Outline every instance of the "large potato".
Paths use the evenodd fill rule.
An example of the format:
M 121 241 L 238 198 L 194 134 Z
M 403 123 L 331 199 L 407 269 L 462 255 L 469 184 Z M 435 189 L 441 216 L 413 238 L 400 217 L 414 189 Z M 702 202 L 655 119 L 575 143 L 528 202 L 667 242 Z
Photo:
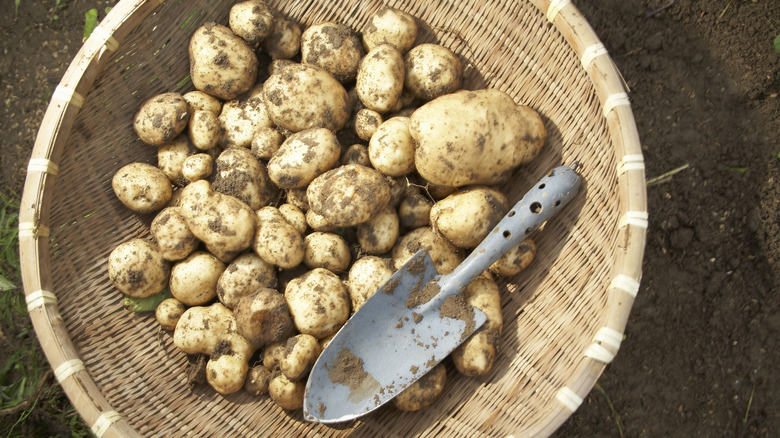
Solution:
M 307 197 L 309 202 L 310 210 L 322 216 L 333 226 L 353 226 L 366 221 L 388 204 L 390 197 L 390 189 L 388 181 L 376 170 L 358 165 L 350 164 L 333 169 L 315 178 L 307 189 Z
M 276 125 L 294 132 L 312 128 L 326 128 L 333 131 L 337 131 L 344 127 L 350 116 L 349 98 L 346 90 L 340 83 L 322 68 L 306 64 L 294 64 L 286 67 L 276 74 L 271 75 L 263 86 L 266 105 L 271 118 Z
M 211 22 L 197 29 L 190 40 L 188 49 L 190 64 L 190 74 L 193 85 L 196 89 L 225 100 L 234 99 L 249 90 L 256 81 L 258 69 L 258 59 L 253 49 L 242 39 L 234 34 L 228 27 Z
M 247 204 L 252 210 L 256 210 L 266 205 L 273 199 L 277 192 L 267 174 L 266 166 L 255 158 L 251 151 L 244 148 L 233 147 L 224 150 L 216 160 L 216 171 L 212 183 L 212 188 L 217 191 L 234 197 Z
M 168 283 L 170 272 L 170 265 L 162 256 L 153 244 L 143 239 L 137 238 L 118 245 L 110 254 L 108 258 L 108 274 L 112 284 L 124 294 L 136 298 L 144 298 L 161 292 Z
M 518 166 L 529 162 L 538 155 L 546 138 L 546 132 L 540 116 L 529 107 L 516 105 L 509 95 L 496 89 L 474 91 L 461 91 L 440 97 L 424 105 L 415 111 L 410 118 L 409 132 L 416 143 L 415 164 L 421 176 L 434 184 L 453 187 L 475 184 L 496 184 Z
M 362 45 L 359 38 L 353 30 L 346 25 L 330 22 L 321 22 L 308 27 L 303 33 L 301 39 L 301 61 L 306 64 L 311 64 L 321 67 L 343 84 L 355 79 L 360 62 L 364 54 Z
M 341 147 L 334 133 L 326 128 L 314 128 L 302 131 L 292 135 L 284 141 L 279 149 L 273 154 L 268 163 L 268 174 L 272 181 L 282 188 L 289 189 L 304 188 L 315 178 L 321 174 L 333 168 L 338 162 L 341 151 Z
M 509 208 L 506 198 L 501 192 L 487 187 L 472 187 L 453 194 L 435 203 L 432 207 L 430 213 L 430 222 L 436 232 L 442 235 L 455 245 L 462 248 L 476 248 L 510 209 Z
M 160 168 L 144 163 L 131 163 L 119 169 L 112 179 L 112 187 L 119 200 L 129 209 L 138 213 L 148 213 L 160 210 L 168 204 L 172 195 L 172 185 L 166 174 Z
M 254 293 L 241 298 L 235 307 L 234 312 L 238 333 L 255 346 L 260 347 L 286 339 L 294 334 L 294 326 L 283 295 L 274 289 L 262 287 Z
M 380 113 L 384 113 L 394 108 L 400 97 L 404 86 L 404 62 L 401 54 L 393 46 L 385 44 L 376 47 L 366 54 L 361 63 L 357 74 L 356 87 L 357 93 L 362 103 L 368 108 Z
M 153 97 L 144 102 L 135 116 L 133 126 L 140 139 L 151 146 L 160 146 L 170 141 L 183 132 L 186 127 L 190 117 L 189 105 L 182 95 L 170 91 Z

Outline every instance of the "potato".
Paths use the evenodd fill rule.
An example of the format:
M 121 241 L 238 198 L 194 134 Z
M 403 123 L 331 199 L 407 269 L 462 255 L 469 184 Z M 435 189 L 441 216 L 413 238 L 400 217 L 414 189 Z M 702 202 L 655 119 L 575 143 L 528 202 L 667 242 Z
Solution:
M 416 411 L 428 406 L 432 405 L 443 391 L 446 384 L 446 367 L 442 364 L 438 364 L 419 379 L 406 388 L 392 400 L 393 404 L 397 409 L 405 411 Z
M 350 300 L 346 288 L 337 275 L 323 268 L 316 268 L 292 280 L 288 283 L 284 293 L 289 309 L 298 332 L 311 335 L 320 339 L 336 332 L 348 319 L 350 312 Z
M 339 274 L 347 271 L 351 261 L 351 256 L 350 249 L 346 241 L 340 236 L 336 234 L 316 231 L 304 237 L 304 245 L 305 249 L 304 262 L 308 268 L 324 268 L 334 273 Z
M 157 243 L 157 247 L 159 252 L 164 259 L 170 261 L 175 261 L 183 259 L 195 250 L 200 243 L 188 227 L 179 207 L 168 207 L 164 209 L 155 217 L 150 226 L 150 233 Z
M 373 14 L 369 18 L 367 23 L 362 32 L 362 40 L 365 50 L 369 51 L 382 44 L 389 44 L 396 48 L 403 55 L 412 48 L 417 35 L 417 23 L 413 16 L 402 11 L 388 6 L 382 6 Z
M 282 69 L 288 66 L 297 64 L 298 63 L 291 59 L 274 59 L 269 65 L 267 70 L 269 75 L 277 74 L 281 72 Z
M 385 254 L 392 250 L 399 236 L 399 220 L 395 209 L 389 206 L 387 206 L 367 221 L 362 223 L 357 226 L 357 237 L 361 251 L 369 254 L 378 255 Z
M 435 203 L 432 207 L 430 213 L 430 222 L 434 230 L 443 236 L 456 246 L 463 248 L 476 248 L 495 226 L 509 211 L 509 206 L 506 198 L 500 191 L 481 186 L 474 186 L 453 194 Z
M 220 136 L 220 127 L 218 117 L 215 113 L 207 110 L 196 110 L 193 114 L 190 120 L 188 128 L 189 137 L 193 145 L 200 150 L 206 150 L 214 148 L 218 143 Z
M 183 168 L 185 160 L 191 155 L 198 151 L 197 150 L 186 135 L 180 135 L 170 142 L 158 147 L 157 154 L 157 165 L 165 174 L 171 182 L 179 186 L 184 186 L 188 183 L 183 175 Z
M 218 118 L 220 127 L 220 133 L 219 144 L 224 147 L 237 147 L 250 148 L 254 137 L 261 129 L 273 127 L 273 123 L 271 119 L 264 99 L 262 86 L 258 85 L 238 99 L 229 101 L 224 104 Z
M 324 173 L 313 180 L 307 189 L 307 196 L 311 210 L 322 216 L 331 224 L 335 226 L 353 226 L 366 221 L 387 205 L 390 197 L 390 187 L 386 179 L 376 170 L 363 166 L 350 164 L 342 166 Z
M 187 306 L 174 298 L 167 298 L 158 304 L 157 308 L 155 310 L 155 317 L 163 330 L 172 331 L 174 330 L 181 316 L 186 311 Z
M 328 219 L 312 210 L 308 210 L 305 215 L 306 220 L 307 224 L 312 230 L 316 231 L 325 232 L 329 232 L 335 230 L 337 227 L 331 223 Z
M 339 23 L 329 22 L 322 22 L 311 25 L 302 33 L 301 42 L 301 63 L 319 66 L 329 73 L 342 84 L 355 79 L 360 62 L 364 54 L 363 48 L 359 38 L 355 32 L 347 26 Z
M 289 189 L 304 188 L 316 177 L 333 168 L 338 162 L 341 151 L 341 147 L 334 133 L 326 128 L 314 128 L 301 131 L 292 135 L 283 142 L 281 146 L 268 161 L 268 174 L 272 181 L 282 188 Z
M 499 276 L 508 277 L 518 274 L 527 268 L 534 259 L 537 249 L 535 243 L 532 239 L 527 237 L 516 246 L 503 255 L 490 266 L 489 271 Z
M 300 49 L 302 32 L 298 24 L 282 17 L 277 17 L 273 29 L 263 43 L 263 47 L 272 59 L 290 59 L 296 56 Z
M 430 224 L 430 213 L 433 203 L 418 187 L 412 186 L 407 189 L 405 195 L 398 208 L 399 223 L 406 228 L 417 228 L 426 226 Z
M 206 110 L 218 115 L 221 110 L 222 102 L 217 98 L 201 91 L 196 90 L 184 94 L 183 97 L 189 105 L 190 114 L 200 110 Z
M 190 64 L 190 75 L 193 86 L 197 89 L 224 100 L 231 100 L 248 91 L 256 81 L 258 68 L 258 60 L 254 51 L 244 40 L 237 36 L 227 27 L 213 22 L 209 22 L 197 29 L 191 37 L 188 48 Z
M 326 128 L 332 131 L 337 131 L 344 127 L 350 116 L 348 96 L 346 91 L 340 83 L 324 70 L 316 66 L 305 64 L 294 64 L 283 69 L 277 74 L 271 75 L 263 86 L 265 101 L 272 121 L 277 125 L 293 132 L 297 132 L 313 128 Z
M 352 306 L 353 312 L 357 312 L 379 288 L 389 280 L 393 273 L 389 263 L 389 259 L 385 259 L 374 256 L 364 256 L 359 259 L 350 267 L 347 282 L 347 286 Z
M 318 340 L 313 336 L 306 334 L 299 334 L 287 340 L 284 354 L 280 363 L 280 370 L 290 381 L 300 380 L 307 376 L 318 357 L 321 351 Z
M 404 59 L 405 72 L 404 76 L 405 80 L 404 86 L 417 98 L 429 101 L 441 96 L 454 92 L 460 88 L 462 69 L 460 61 L 454 53 L 446 47 L 436 44 L 427 43 L 416 46 L 407 53 Z
M 259 347 L 286 339 L 294 334 L 294 326 L 283 294 L 274 289 L 261 287 L 255 293 L 242 297 L 234 309 L 237 330 L 240 335 L 255 346 Z
M 291 381 L 283 373 L 278 373 L 273 376 L 269 382 L 269 396 L 275 403 L 284 409 L 289 410 L 295 410 L 303 408 L 306 380 Z
M 390 45 L 385 44 L 376 47 L 366 54 L 361 63 L 357 73 L 356 88 L 359 97 L 365 107 L 380 113 L 387 112 L 394 108 L 400 97 L 404 86 L 404 60 L 399 51 Z
M 376 111 L 368 108 L 363 108 L 356 112 L 354 120 L 355 131 L 359 138 L 366 141 L 370 139 L 382 123 L 383 122 L 382 115 Z
M 271 370 L 278 370 L 286 347 L 286 340 L 284 340 L 267 344 L 263 350 L 262 359 L 263 366 Z
M 189 155 L 184 161 L 181 172 L 183 177 L 188 183 L 209 178 L 213 172 L 214 161 L 212 157 L 205 153 Z
M 466 376 L 475 377 L 487 375 L 492 369 L 499 351 L 503 321 L 499 288 L 493 280 L 486 276 L 480 276 L 471 283 L 464 291 L 464 298 L 468 304 L 484 312 L 486 316 L 486 323 L 481 327 L 452 353 L 453 362 L 457 370 Z
M 306 220 L 305 215 L 299 208 L 292 204 L 287 203 L 279 206 L 279 212 L 284 216 L 285 220 L 295 227 L 296 230 L 303 236 L 306 231 L 308 227 Z
M 216 291 L 219 299 L 226 307 L 233 309 L 244 296 L 252 295 L 261 288 L 270 287 L 275 287 L 277 283 L 276 271 L 274 266 L 266 262 L 254 253 L 246 253 L 239 256 L 229 264 L 217 281 Z
M 139 138 L 144 142 L 153 146 L 160 146 L 172 140 L 184 131 L 190 118 L 189 106 L 187 102 L 179 93 L 170 92 L 154 96 L 146 100 L 141 106 L 134 118 L 133 127 Z
M 353 144 L 347 148 L 341 156 L 340 161 L 340 165 L 355 164 L 367 167 L 371 166 L 367 147 L 361 144 Z
M 245 250 L 253 243 L 256 224 L 256 216 L 249 206 L 233 197 L 214 191 L 208 181 L 200 180 L 192 183 L 182 189 L 180 204 L 185 220 L 189 228 L 198 239 L 205 243 L 207 249 L 224 263 L 228 263 Z
M 213 190 L 236 198 L 247 204 L 252 210 L 256 210 L 270 203 L 277 196 L 277 188 L 271 183 L 265 165 L 257 160 L 247 148 L 232 147 L 224 150 L 215 161 L 216 171 L 212 183 Z
M 409 117 L 393 117 L 382 123 L 371 138 L 369 142 L 368 151 L 370 160 L 373 167 L 382 173 L 389 176 L 403 176 L 415 170 L 414 162 L 415 152 L 415 146 L 409 131 Z
M 405 176 L 399 177 L 392 177 L 387 180 L 390 186 L 390 200 L 387 205 L 396 208 L 397 208 L 406 194 L 406 190 L 411 186 L 409 179 Z
M 252 395 L 257 396 L 268 394 L 268 388 L 272 373 L 270 370 L 261 364 L 257 364 L 250 368 L 247 375 L 244 385 L 244 390 Z
M 172 296 L 187 306 L 200 306 L 208 303 L 217 297 L 216 284 L 227 266 L 213 255 L 205 251 L 196 251 L 183 260 L 173 265 L 170 276 L 170 288 Z
M 136 238 L 120 244 L 108 256 L 108 275 L 113 285 L 123 294 L 136 298 L 145 298 L 161 292 L 168 284 L 171 269 L 169 264 L 158 251 L 155 245 L 144 239 Z
M 441 274 L 446 274 L 453 271 L 464 259 L 464 251 L 454 246 L 448 241 L 442 237 L 435 234 L 430 227 L 422 227 L 410 231 L 399 239 L 392 251 L 392 258 L 395 269 L 399 269 L 418 251 L 422 249 L 428 250 L 430 256 L 437 270 Z
M 257 130 L 254 135 L 251 142 L 250 148 L 255 157 L 259 159 L 266 160 L 270 159 L 273 155 L 281 146 L 285 139 L 285 137 L 277 130 L 271 127 L 262 127 Z
M 112 178 L 112 187 L 118 199 L 129 209 L 138 213 L 148 213 L 160 210 L 169 202 L 172 195 L 172 189 L 171 182 L 163 171 L 156 167 L 145 163 L 131 163 L 120 168 Z
M 306 188 L 302 189 L 289 189 L 285 191 L 285 195 L 287 202 L 299 208 L 302 212 L 306 213 L 309 209 L 309 205 L 308 200 L 306 193 Z
M 489 185 L 500 181 L 518 166 L 529 162 L 538 155 L 546 137 L 546 131 L 539 115 L 528 107 L 516 105 L 508 94 L 494 89 L 473 91 L 461 91 L 440 97 L 424 105 L 415 111 L 410 118 L 409 131 L 417 146 L 415 157 L 416 169 L 422 177 L 434 184 L 453 187 L 477 184 Z
M 249 46 L 256 49 L 263 40 L 270 34 L 274 24 L 274 15 L 266 3 L 260 0 L 249 0 L 236 3 L 231 7 L 228 18 L 230 29 L 238 36 L 247 42 Z
M 284 269 L 290 269 L 301 263 L 304 257 L 304 242 L 302 236 L 294 226 L 288 222 L 277 208 L 270 206 L 265 206 L 256 213 L 259 223 L 253 244 L 253 250 L 266 262 Z

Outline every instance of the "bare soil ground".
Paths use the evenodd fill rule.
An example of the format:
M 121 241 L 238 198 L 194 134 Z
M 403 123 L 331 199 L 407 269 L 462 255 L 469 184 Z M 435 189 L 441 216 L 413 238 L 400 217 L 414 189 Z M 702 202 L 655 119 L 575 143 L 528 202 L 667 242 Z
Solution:
M 583 12 L 602 39 L 627 82 L 642 143 L 649 178 L 687 165 L 672 177 L 648 187 L 650 219 L 642 285 L 629 322 L 621 351 L 598 382 L 603 392 L 595 390 L 556 435 L 561 437 L 642 436 L 771 437 L 780 432 L 780 336 L 780 223 L 777 218 L 780 201 L 780 128 L 780 57 L 771 44 L 780 31 L 780 3 L 776 0 L 575 0 L 575 5 Z M 54 88 L 80 46 L 85 11 L 95 7 L 101 12 L 114 1 L 74 0 L 57 10 L 55 0 L 21 0 L 17 16 L 10 1 L 0 11 L 0 90 L 3 105 L 0 120 L 0 173 L 3 194 L 20 193 L 35 134 Z M 51 405 L 59 403 L 66 412 L 69 403 L 49 377 L 48 403 L 42 403 L 15 430 L 26 435 L 71 435 L 64 416 L 51 414 Z M 37 344 L 26 319 L 1 326 L 0 357 L 8 357 L 20 343 Z M 4 434 L 19 416 L 0 415 L 0 430 Z

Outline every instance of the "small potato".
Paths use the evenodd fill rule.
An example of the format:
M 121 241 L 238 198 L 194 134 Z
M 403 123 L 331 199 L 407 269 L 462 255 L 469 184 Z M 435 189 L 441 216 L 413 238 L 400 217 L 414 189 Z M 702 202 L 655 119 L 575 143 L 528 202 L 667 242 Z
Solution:
M 197 150 L 186 135 L 180 135 L 170 142 L 159 147 L 157 151 L 157 160 L 158 166 L 166 175 L 170 181 L 178 186 L 183 187 L 188 183 L 183 175 L 183 168 L 185 160 L 191 155 L 197 152 Z
M 355 32 L 347 26 L 339 23 L 327 22 L 312 24 L 302 33 L 301 42 L 301 59 L 303 63 L 319 66 L 329 73 L 341 83 L 346 83 L 355 79 L 360 62 L 364 54 L 363 48 L 359 38 Z
M 188 48 L 190 64 L 190 75 L 194 88 L 224 100 L 231 100 L 248 91 L 256 81 L 258 68 L 258 60 L 254 51 L 244 40 L 237 36 L 226 26 L 210 22 L 202 26 L 196 30 L 190 40 Z
M 302 379 L 308 374 L 318 357 L 321 351 L 318 340 L 313 336 L 306 334 L 299 334 L 287 340 L 284 353 L 280 365 L 280 370 L 289 380 L 294 381 Z
M 397 208 L 405 196 L 407 188 L 411 187 L 409 179 L 405 176 L 400 177 L 389 178 L 388 181 L 390 186 L 390 190 L 391 196 L 388 205 L 394 208 Z
M 407 190 L 406 194 L 398 208 L 399 221 L 402 226 L 408 228 L 418 228 L 430 225 L 430 213 L 433 203 L 418 187 L 411 186 Z
M 446 367 L 442 364 L 438 364 L 432 369 L 418 380 L 406 388 L 393 399 L 393 404 L 397 409 L 405 411 L 416 411 L 428 406 L 432 405 L 443 391 L 446 384 Z
M 157 320 L 163 330 L 172 331 L 174 330 L 181 316 L 188 307 L 174 298 L 168 298 L 159 303 L 154 313 Z
M 350 112 L 348 95 L 342 84 L 321 68 L 313 65 L 303 64 L 294 64 L 286 67 L 277 74 L 271 75 L 263 86 L 266 104 L 272 121 L 277 125 L 293 132 L 297 132 L 313 128 L 326 128 L 335 132 L 344 127 L 350 116 Z
M 537 248 L 534 241 L 530 238 L 526 238 L 521 242 L 502 256 L 489 268 L 490 272 L 503 277 L 509 277 L 518 274 L 527 268 L 534 259 Z
M 218 117 L 215 113 L 207 110 L 198 110 L 193 113 L 188 126 L 189 137 L 193 145 L 200 150 L 206 150 L 214 148 L 218 143 L 219 139 L 220 127 Z
M 309 209 L 309 205 L 308 200 L 306 193 L 306 189 L 289 189 L 285 191 L 285 195 L 287 202 L 299 208 L 302 212 L 306 213 Z
M 392 258 L 395 269 L 399 269 L 418 251 L 422 249 L 428 250 L 430 256 L 439 273 L 444 274 L 452 272 L 465 258 L 463 250 L 454 246 L 448 241 L 442 237 L 435 234 L 430 227 L 422 227 L 413 230 L 401 237 L 396 244 L 392 251 Z
M 277 283 L 276 271 L 274 266 L 266 262 L 254 253 L 246 253 L 239 256 L 229 264 L 218 280 L 216 289 L 219 300 L 227 307 L 233 309 L 244 296 L 251 295 L 261 288 L 270 287 L 275 287 Z
M 136 298 L 145 298 L 159 293 L 167 286 L 171 270 L 169 263 L 164 259 L 155 246 L 147 240 L 136 238 L 118 245 L 108 256 L 108 275 L 113 285 L 123 294 Z
M 441 45 L 428 43 L 416 46 L 407 53 L 404 60 L 405 70 L 405 88 L 411 92 L 415 97 L 428 101 L 432 100 L 440 96 L 454 92 L 460 88 L 462 72 L 461 62 L 452 51 Z
M 262 360 L 263 366 L 270 370 L 278 370 L 286 347 L 286 340 L 270 343 L 266 345 L 263 351 Z
M 346 241 L 340 236 L 336 234 L 316 231 L 304 237 L 304 245 L 305 249 L 304 262 L 309 268 L 324 268 L 334 273 L 339 274 L 347 271 L 351 261 L 351 255 L 349 247 Z
M 135 116 L 133 126 L 136 133 L 143 142 L 153 146 L 160 146 L 172 140 L 184 131 L 190 118 L 189 106 L 186 100 L 178 93 L 169 92 L 152 97 L 144 102 Z
M 342 166 L 324 173 L 313 180 L 307 189 L 307 196 L 311 210 L 325 218 L 327 222 L 335 226 L 353 226 L 366 221 L 388 204 L 390 197 L 390 189 L 389 184 L 385 177 L 376 170 L 363 166 L 350 164 Z
M 129 209 L 138 213 L 150 213 L 162 209 L 170 201 L 172 194 L 172 185 L 166 174 L 157 167 L 144 163 L 131 163 L 120 168 L 112 178 L 112 187 L 119 200 Z
M 279 406 L 286 410 L 295 410 L 303 408 L 306 380 L 291 381 L 283 373 L 278 373 L 273 376 L 269 382 L 269 396 Z
M 209 111 L 215 114 L 220 114 L 222 104 L 219 99 L 204 92 L 196 90 L 184 94 L 183 97 L 189 105 L 190 111 L 192 114 L 196 111 L 203 110 Z
M 369 51 L 381 44 L 389 44 L 393 46 L 403 55 L 412 48 L 417 35 L 417 24 L 415 18 L 411 15 L 400 10 L 387 6 L 382 6 L 373 14 L 369 18 L 367 23 L 362 32 L 362 40 L 365 50 Z
M 269 160 L 277 151 L 281 146 L 285 139 L 281 133 L 272 127 L 264 127 L 258 129 L 255 133 L 250 146 L 252 152 L 256 158 L 264 160 Z
M 486 276 L 480 276 L 471 283 L 464 291 L 464 298 L 468 304 L 484 312 L 486 316 L 486 323 L 481 327 L 452 353 L 453 362 L 457 370 L 463 375 L 474 377 L 487 375 L 493 368 L 500 346 L 501 334 L 503 326 L 503 318 L 501 310 L 501 302 L 499 289 L 495 281 Z
M 191 183 L 182 189 L 180 206 L 188 226 L 195 236 L 201 241 L 205 243 L 207 249 L 224 263 L 228 263 L 245 250 L 251 246 L 255 234 L 256 222 L 256 214 L 250 207 L 236 198 L 214 191 L 208 181 L 200 180 Z
M 281 341 L 294 334 L 294 326 L 283 294 L 274 289 L 268 288 L 260 288 L 255 293 L 241 298 L 235 308 L 234 313 L 238 334 L 258 348 L 268 344 Z
M 299 208 L 292 204 L 287 203 L 279 206 L 279 211 L 289 223 L 293 225 L 299 233 L 303 236 L 306 231 L 308 227 L 306 220 L 305 215 Z
M 256 49 L 263 40 L 270 34 L 274 24 L 274 15 L 266 3 L 260 0 L 250 0 L 237 3 L 232 6 L 229 13 L 229 26 L 232 31 L 247 42 L 249 46 Z
M 385 44 L 376 47 L 366 54 L 361 63 L 357 73 L 356 88 L 359 97 L 365 107 L 380 113 L 387 112 L 394 108 L 400 97 L 404 86 L 404 61 L 402 55 L 392 46 Z
M 314 128 L 298 132 L 287 138 L 268 162 L 268 173 L 271 180 L 283 189 L 294 189 L 307 187 L 313 179 L 334 167 L 338 162 L 341 151 L 341 147 L 334 133 L 326 128 Z
M 370 140 L 377 129 L 383 122 L 382 115 L 376 111 L 368 108 L 363 108 L 356 113 L 354 121 L 355 129 L 358 136 L 363 140 Z
M 182 176 L 188 183 L 209 178 L 213 172 L 214 159 L 209 155 L 204 153 L 200 153 L 189 156 L 184 160 L 182 168 Z
M 361 144 L 353 144 L 347 148 L 341 156 L 340 161 L 340 165 L 355 164 L 367 167 L 371 166 L 367 147 Z
M 259 396 L 268 394 L 268 388 L 272 373 L 270 370 L 261 364 L 257 364 L 249 369 L 244 386 L 245 391 L 255 396 Z
M 369 156 L 372 166 L 383 174 L 390 176 L 403 176 L 415 170 L 414 162 L 415 152 L 415 146 L 409 131 L 409 117 L 393 117 L 382 123 L 371 138 L 368 147 Z
M 199 242 L 195 236 L 189 229 L 179 207 L 168 207 L 164 209 L 155 217 L 150 226 L 150 233 L 157 243 L 158 250 L 164 259 L 170 261 L 177 261 L 185 258 L 197 248 Z
M 224 147 L 235 147 L 250 148 L 253 138 L 260 129 L 273 127 L 273 123 L 270 117 L 263 95 L 262 86 L 258 85 L 245 95 L 238 99 L 229 101 L 224 104 L 218 117 L 220 129 L 219 144 Z
M 353 312 L 357 312 L 379 288 L 389 280 L 393 273 L 389 263 L 389 259 L 385 259 L 374 256 L 364 256 L 357 260 L 350 268 L 347 280 L 347 286 L 352 306 Z
M 430 222 L 436 232 L 443 236 L 456 246 L 463 248 L 474 248 L 479 245 L 501 219 L 506 215 L 509 210 L 507 199 L 502 193 L 496 190 L 481 186 L 474 186 L 453 194 L 435 203 L 430 212 Z
M 300 49 L 302 32 L 298 24 L 282 17 L 277 17 L 273 28 L 271 32 L 265 40 L 263 44 L 264 49 L 274 60 L 279 59 L 290 59 L 296 56 Z
M 331 223 L 328 219 L 312 210 L 308 210 L 305 215 L 307 224 L 312 230 L 316 231 L 325 232 L 329 232 L 335 230 L 337 227 Z
M 287 285 L 284 295 L 296 327 L 300 333 L 309 334 L 320 339 L 335 333 L 349 319 L 350 309 L 350 298 L 345 286 L 337 275 L 323 268 L 316 268 L 292 280 Z
M 395 209 L 389 206 L 387 206 L 367 221 L 362 223 L 357 226 L 357 236 L 358 242 L 362 251 L 369 254 L 378 255 L 385 254 L 392 250 L 399 236 L 399 220 Z
M 170 289 L 173 297 L 188 306 L 200 306 L 208 303 L 217 297 L 216 286 L 219 278 L 227 266 L 213 255 L 205 251 L 196 251 L 182 261 L 175 264 L 171 269 L 170 282 Z
M 247 204 L 252 210 L 256 210 L 268 204 L 277 194 L 277 188 L 271 183 L 265 165 L 256 159 L 249 149 L 237 147 L 232 147 L 224 150 L 215 161 L 216 171 L 212 181 L 212 188 L 216 191 L 234 197 Z
M 272 206 L 266 206 L 256 212 L 259 225 L 253 243 L 253 250 L 266 262 L 284 269 L 290 269 L 300 264 L 303 260 L 305 251 L 303 238 L 296 228 L 286 220 L 280 211 Z

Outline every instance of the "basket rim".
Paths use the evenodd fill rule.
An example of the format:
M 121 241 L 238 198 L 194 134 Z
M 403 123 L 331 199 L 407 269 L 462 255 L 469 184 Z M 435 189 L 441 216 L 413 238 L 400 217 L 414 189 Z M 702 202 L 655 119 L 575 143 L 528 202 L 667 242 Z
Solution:
M 106 399 L 85 367 L 60 315 L 49 267 L 48 225 L 52 188 L 56 185 L 57 164 L 84 99 L 101 71 L 107 55 L 118 48 L 127 35 L 165 0 L 121 0 L 104 18 L 85 42 L 67 69 L 53 94 L 39 129 L 28 166 L 19 215 L 19 247 L 22 279 L 28 310 L 35 332 L 58 381 L 78 412 L 96 436 L 140 436 Z M 596 332 L 592 345 L 582 354 L 590 359 L 583 362 L 569 383 L 557 392 L 558 407 L 530 430 L 522 431 L 519 436 L 548 436 L 555 432 L 578 407 L 593 387 L 606 366 L 617 353 L 640 282 L 648 219 L 644 162 L 638 133 L 628 95 L 628 88 L 608 52 L 584 17 L 570 0 L 530 0 L 565 39 L 576 54 L 595 88 L 619 160 L 616 171 L 618 188 L 621 200 L 618 228 L 621 243 L 613 271 L 614 275 L 607 292 L 607 324 Z

